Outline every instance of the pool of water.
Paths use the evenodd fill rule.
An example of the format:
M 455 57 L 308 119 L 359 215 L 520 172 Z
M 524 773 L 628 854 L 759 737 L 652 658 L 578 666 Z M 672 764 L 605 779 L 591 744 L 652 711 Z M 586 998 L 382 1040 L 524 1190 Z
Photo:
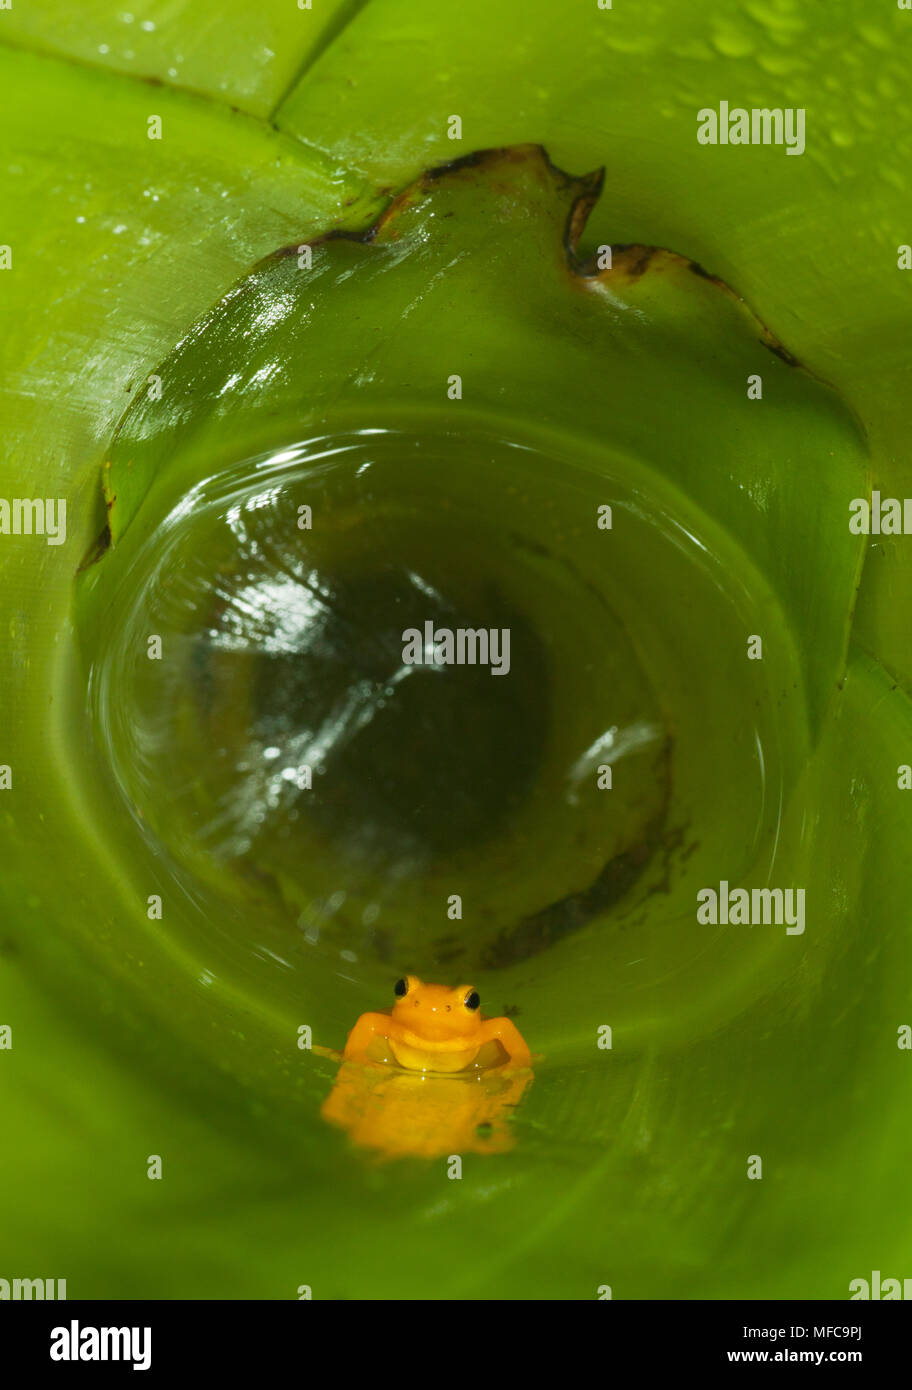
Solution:
M 762 980 L 761 963 L 779 948 L 767 932 L 749 944 L 695 923 L 696 893 L 708 884 L 777 883 L 782 808 L 805 763 L 807 732 L 798 657 L 774 594 L 741 551 L 649 464 L 585 443 L 468 421 L 458 432 L 403 417 L 346 427 L 225 468 L 133 531 L 108 558 L 109 619 L 90 659 L 89 692 L 97 744 L 138 833 L 174 888 L 170 911 L 150 923 L 151 946 L 188 955 L 204 989 L 222 981 L 283 1028 L 304 1004 L 380 995 L 405 971 L 444 981 L 483 978 L 504 995 L 546 1000 L 562 971 L 587 970 L 593 992 L 630 1026 L 703 1026 Z M 476 634 L 459 659 L 457 635 Z

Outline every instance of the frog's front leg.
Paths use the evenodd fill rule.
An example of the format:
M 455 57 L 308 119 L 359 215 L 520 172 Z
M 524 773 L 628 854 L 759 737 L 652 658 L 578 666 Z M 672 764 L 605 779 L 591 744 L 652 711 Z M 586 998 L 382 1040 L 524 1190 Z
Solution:
M 349 1033 L 343 1053 L 343 1060 L 364 1060 L 371 1041 L 377 1037 L 388 1038 L 391 1021 L 390 1013 L 383 1012 L 368 1012 L 361 1015 Z
M 507 1054 L 508 1066 L 522 1068 L 531 1066 L 531 1053 L 520 1032 L 508 1017 L 485 1019 L 481 1025 L 480 1036 L 481 1043 L 497 1041 Z

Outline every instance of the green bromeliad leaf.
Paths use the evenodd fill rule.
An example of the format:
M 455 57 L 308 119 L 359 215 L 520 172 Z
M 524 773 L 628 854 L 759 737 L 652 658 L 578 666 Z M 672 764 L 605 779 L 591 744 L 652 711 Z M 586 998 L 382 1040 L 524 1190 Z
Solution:
M 244 0 L 228 0 L 207 16 L 190 0 L 172 0 L 164 6 L 157 0 L 86 0 L 77 9 L 61 0 L 47 0 L 39 7 L 15 4 L 3 17 L 3 38 L 12 44 L 132 77 L 193 92 L 266 119 L 289 87 L 300 81 L 310 64 L 359 7 L 358 0 L 265 0 L 253 7 Z
M 606 167 L 608 194 L 594 211 L 588 238 L 593 245 L 613 239 L 672 248 L 715 271 L 738 291 L 795 355 L 835 385 L 862 421 L 871 441 L 875 487 L 900 498 L 912 492 L 907 449 L 911 367 L 906 346 L 912 303 L 912 275 L 899 269 L 899 249 L 911 242 L 907 208 L 912 132 L 906 76 L 912 54 L 912 25 L 900 7 L 807 7 L 790 0 L 705 7 L 617 5 L 604 11 L 591 0 L 563 0 L 560 25 L 552 24 L 549 2 L 465 0 L 438 26 L 414 26 L 411 0 L 367 5 L 277 109 L 278 126 L 380 186 L 403 186 L 425 167 L 473 149 L 540 139 L 561 168 Z M 869 547 L 856 616 L 859 640 L 912 690 L 905 612 L 912 595 L 912 558 L 904 540 L 882 536 Z M 808 145 L 802 157 L 787 157 L 783 146 L 708 148 L 696 144 L 697 113 L 726 99 L 731 106 L 805 109 Z M 388 88 L 409 92 L 393 119 L 377 119 Z M 461 142 L 450 139 L 452 114 L 461 116 Z M 383 64 L 364 64 L 362 55 L 381 50 Z M 501 80 L 507 53 L 513 80 Z
M 908 1003 L 907 804 L 896 782 L 912 736 L 907 652 L 909 564 L 902 536 L 869 544 L 847 531 L 848 501 L 876 486 L 902 497 L 907 473 L 907 295 L 896 248 L 907 241 L 906 17 L 724 3 L 702 13 L 569 2 L 557 29 L 546 0 L 420 8 L 395 1 L 212 7 L 18 6 L 0 14 L 0 114 L 4 141 L 0 361 L 4 496 L 67 498 L 66 544 L 0 535 L 0 763 L 13 777 L 0 796 L 0 1021 L 13 1029 L 1 1062 L 4 1268 L 65 1273 L 71 1297 L 293 1297 L 304 1282 L 320 1297 L 591 1297 L 606 1282 L 618 1297 L 845 1297 L 851 1277 L 907 1267 L 908 1070 L 895 1040 Z M 413 964 L 448 980 L 467 964 L 491 1013 L 511 1011 L 541 1061 L 511 1125 L 512 1149 L 469 1158 L 459 1185 L 418 1157 L 378 1168 L 319 1118 L 337 1072 L 328 1054 L 298 1048 L 299 1026 L 336 1049 L 361 1010 L 388 1007 L 391 980 Z M 440 596 L 439 621 L 481 610 L 515 629 L 513 676 L 531 676 L 515 709 L 478 679 L 470 733 L 455 671 L 381 688 L 389 642 L 355 656 L 417 599 L 404 562 Z M 720 101 L 808 108 L 808 153 L 697 147 L 695 112 Z M 695 890 L 720 881 L 806 887 L 806 932 L 696 926 Z M 305 715 L 308 739 L 340 727 L 311 816 L 291 779 Z M 317 643 L 291 621 L 311 572 L 329 600 Z M 616 756 L 611 794 L 582 790 L 607 748 Z M 463 949 L 440 904 L 467 883 Z M 368 695 L 340 722 L 337 699 L 353 686 Z M 165 1182 L 147 1181 L 147 1155 L 163 1155 Z M 764 1182 L 743 1177 L 751 1153 L 764 1155 Z M 429 175 L 457 155 L 507 148 Z M 149 634 L 163 635 L 163 661 L 147 661 Z M 763 662 L 746 659 L 750 634 L 763 636 Z M 313 502 L 312 532 L 288 523 Z M 384 872 L 410 855 L 412 879 Z
M 427 176 L 400 195 L 380 219 L 360 235 L 306 238 L 274 253 L 195 326 L 158 370 L 162 388 L 141 393 L 117 430 L 106 467 L 111 534 L 116 545 L 152 484 L 174 500 L 221 464 L 282 445 L 347 414 L 366 422 L 383 411 L 440 409 L 451 373 L 461 376 L 464 403 L 449 410 L 525 417 L 534 401 L 537 428 L 619 448 L 668 477 L 739 543 L 774 584 L 797 631 L 814 640 L 807 654 L 813 708 L 819 713 L 842 669 L 851 605 L 862 547 L 845 524 L 845 499 L 865 491 L 867 466 L 859 432 L 833 393 L 807 373 L 732 291 L 701 266 L 672 253 L 641 246 L 615 247 L 611 269 L 577 259 L 577 246 L 603 177 L 573 178 L 554 168 L 539 147 L 521 147 L 475 156 Z M 756 377 L 762 381 L 762 405 L 751 397 Z

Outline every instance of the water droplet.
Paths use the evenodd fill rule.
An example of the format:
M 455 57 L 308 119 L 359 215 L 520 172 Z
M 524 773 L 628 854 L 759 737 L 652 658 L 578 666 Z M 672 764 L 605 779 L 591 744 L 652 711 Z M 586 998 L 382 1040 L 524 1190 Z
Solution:
M 750 56 L 754 50 L 754 42 L 748 34 L 732 30 L 725 30 L 713 35 L 712 44 L 721 55 L 732 58 L 741 58 Z

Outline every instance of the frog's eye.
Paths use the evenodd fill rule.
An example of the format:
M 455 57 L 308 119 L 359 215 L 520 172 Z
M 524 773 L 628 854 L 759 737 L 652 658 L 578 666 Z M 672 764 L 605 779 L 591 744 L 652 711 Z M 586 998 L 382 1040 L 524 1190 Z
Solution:
M 406 979 L 401 978 L 395 983 L 394 992 L 397 997 L 403 997 L 408 991 L 408 983 Z
M 480 997 L 477 991 L 472 990 L 465 996 L 464 1003 L 465 1007 L 471 1010 L 477 1010 L 480 1005 Z

